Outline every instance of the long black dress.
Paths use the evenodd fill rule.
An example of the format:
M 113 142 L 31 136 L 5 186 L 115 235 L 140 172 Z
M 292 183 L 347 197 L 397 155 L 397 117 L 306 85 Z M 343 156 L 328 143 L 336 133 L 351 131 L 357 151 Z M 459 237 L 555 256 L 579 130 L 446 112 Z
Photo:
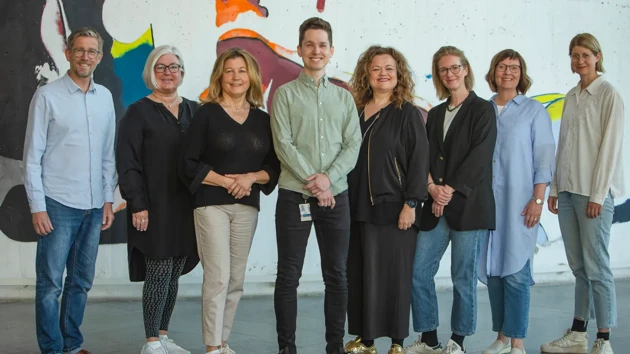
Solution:
M 121 195 L 127 202 L 127 222 L 129 275 L 131 281 L 144 281 L 146 273 L 145 256 L 158 260 L 184 256 L 188 257 L 182 274 L 190 272 L 199 262 L 194 226 L 192 198 L 187 188 L 178 178 L 178 165 L 180 157 L 180 147 L 193 115 L 198 107 L 197 103 L 184 98 L 180 105 L 177 119 L 164 105 L 144 97 L 130 105 L 119 124 L 116 153 L 116 160 Z M 148 210 L 149 216 L 149 224 L 146 231 L 142 232 L 132 226 L 132 213 Z
M 408 337 L 413 267 L 421 204 L 426 198 L 426 183 L 428 172 L 428 144 L 423 120 L 417 108 L 406 102 L 402 109 L 389 105 L 365 121 L 361 114 L 361 128 L 364 138 L 356 167 L 348 176 L 352 223 L 347 267 L 348 281 L 348 333 L 370 340 L 382 337 L 401 339 Z M 412 189 L 417 196 L 416 223 L 406 231 L 398 229 L 398 219 L 406 198 Z M 389 175 L 399 177 L 394 182 L 386 181 Z M 391 171 L 382 172 L 383 166 L 390 166 Z M 373 195 L 378 190 L 387 197 Z

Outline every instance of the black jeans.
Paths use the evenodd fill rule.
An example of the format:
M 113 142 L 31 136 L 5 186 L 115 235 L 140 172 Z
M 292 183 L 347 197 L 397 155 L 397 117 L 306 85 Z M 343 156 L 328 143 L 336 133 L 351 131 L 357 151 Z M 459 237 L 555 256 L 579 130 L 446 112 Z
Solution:
M 325 288 L 325 301 L 324 308 L 327 344 L 326 353 L 340 353 L 339 349 L 343 347 L 343 343 L 347 304 L 347 287 L 346 266 L 350 234 L 350 212 L 347 192 L 340 193 L 335 198 L 336 204 L 334 209 L 317 206 L 317 198 L 308 198 L 313 221 L 300 221 L 299 205 L 305 202 L 301 193 L 279 189 L 276 210 L 276 225 L 278 256 L 278 265 L 274 299 L 279 347 L 283 353 L 292 354 L 297 353 L 295 341 L 297 310 L 297 289 L 302 272 L 307 244 L 312 225 L 314 223 L 321 259 L 321 265 Z

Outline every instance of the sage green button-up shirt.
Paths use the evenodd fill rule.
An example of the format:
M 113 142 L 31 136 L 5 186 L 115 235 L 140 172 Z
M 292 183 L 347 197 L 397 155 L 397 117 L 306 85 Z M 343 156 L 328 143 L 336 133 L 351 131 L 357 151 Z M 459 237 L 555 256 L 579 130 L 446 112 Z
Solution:
M 318 87 L 314 79 L 302 71 L 298 78 L 279 87 L 275 92 L 272 105 L 271 124 L 275 151 L 281 163 L 281 171 L 278 184 L 280 188 L 302 193 L 312 197 L 311 193 L 303 188 L 307 183 L 306 178 L 317 173 L 325 173 L 331 181 L 330 190 L 334 196 L 348 189 L 347 174 L 355 167 L 361 144 L 361 138 L 359 119 L 352 95 L 346 90 L 332 83 L 325 77 L 321 79 Z

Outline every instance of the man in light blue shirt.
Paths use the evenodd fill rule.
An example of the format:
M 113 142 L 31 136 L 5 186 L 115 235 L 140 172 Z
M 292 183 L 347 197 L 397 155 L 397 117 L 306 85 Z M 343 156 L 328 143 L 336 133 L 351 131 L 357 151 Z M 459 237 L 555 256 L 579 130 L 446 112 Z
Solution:
M 38 89 L 35 93 L 30 105 L 24 148 L 25 184 L 35 231 L 39 235 L 36 256 L 36 319 L 37 339 L 41 352 L 47 354 L 75 353 L 90 354 L 81 348 L 83 339 L 79 328 L 82 322 L 88 292 L 92 286 L 101 231 L 110 227 L 114 218 L 112 207 L 116 182 L 114 154 L 115 115 L 112 97 L 108 89 L 93 82 L 92 74 L 102 58 L 103 40 L 94 29 L 87 27 L 76 30 L 69 36 L 65 53 L 71 67 L 63 77 Z M 60 312 L 58 301 L 63 285 L 63 294 Z M 67 266 L 67 276 L 64 285 L 61 280 Z

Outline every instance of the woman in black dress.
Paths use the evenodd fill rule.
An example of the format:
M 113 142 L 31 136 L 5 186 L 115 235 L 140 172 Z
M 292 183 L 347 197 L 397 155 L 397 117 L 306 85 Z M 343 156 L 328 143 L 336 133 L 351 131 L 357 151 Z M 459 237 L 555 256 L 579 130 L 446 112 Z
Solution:
M 190 272 L 199 261 L 196 248 L 192 201 L 185 185 L 178 179 L 177 170 L 180 153 L 180 146 L 198 104 L 178 95 L 178 89 L 184 77 L 184 64 L 180 52 L 173 46 L 161 46 L 154 49 L 147 59 L 143 73 L 145 84 L 153 92 L 130 105 L 119 123 L 116 155 L 120 192 L 127 203 L 128 249 L 130 281 L 145 281 L 143 293 L 143 308 L 145 331 L 147 342 L 142 349 L 142 354 L 189 353 L 167 338 L 168 325 L 177 295 L 179 276 Z
M 199 252 L 204 274 L 202 290 L 202 332 L 207 354 L 234 354 L 227 344 L 239 301 L 243 292 L 243 284 L 249 252 L 257 224 L 260 201 L 260 192 L 270 195 L 277 183 L 280 165 L 273 149 L 269 115 L 260 109 L 263 105 L 263 92 L 259 67 L 253 56 L 241 48 L 230 48 L 217 58 L 211 76 L 207 96 L 202 99 L 203 104 L 194 116 L 183 153 L 181 172 L 182 177 L 194 197 L 194 217 Z
M 423 118 L 418 108 L 412 104 L 414 86 L 410 69 L 404 56 L 395 49 L 376 46 L 372 46 L 360 56 L 352 79 L 350 83 L 360 115 L 363 140 L 357 165 L 348 178 L 352 221 L 350 245 L 347 268 L 349 297 L 348 316 L 349 333 L 360 336 L 346 345 L 345 352 L 375 354 L 374 338 L 389 337 L 393 340 L 389 354 L 403 352 L 403 341 L 408 335 L 412 281 L 412 269 L 419 222 L 418 213 L 422 203 L 427 197 L 427 185 L 429 148 Z

